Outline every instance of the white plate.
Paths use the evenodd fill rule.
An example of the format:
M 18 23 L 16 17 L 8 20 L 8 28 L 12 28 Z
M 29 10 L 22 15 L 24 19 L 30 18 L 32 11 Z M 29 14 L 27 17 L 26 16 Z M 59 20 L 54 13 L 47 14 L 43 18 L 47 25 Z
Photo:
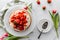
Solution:
M 43 30 L 43 33 L 49 32 L 53 25 L 51 21 L 47 19 L 41 19 L 37 25 L 37 26 L 40 32 L 41 31 Z M 46 29 L 43 29 L 42 26 L 45 22 L 48 22 L 48 25 Z
M 27 30 L 22 32 L 18 32 L 14 31 L 15 30 L 11 28 L 9 24 L 9 17 L 12 11 L 19 9 L 22 9 L 23 7 L 23 5 L 18 5 L 14 6 L 8 9 L 4 17 L 4 23 L 7 31 L 11 34 L 15 36 L 25 36 L 29 34 L 31 32 L 32 32 L 35 26 L 35 23 L 36 21 L 34 16 L 36 15 L 34 13 L 30 13 L 30 14 L 32 18 L 32 22 L 30 26 Z

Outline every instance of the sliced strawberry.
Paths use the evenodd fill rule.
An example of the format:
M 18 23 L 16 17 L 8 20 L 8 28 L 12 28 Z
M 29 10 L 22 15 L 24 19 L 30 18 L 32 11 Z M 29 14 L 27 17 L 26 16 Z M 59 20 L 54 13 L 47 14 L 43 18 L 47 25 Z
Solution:
M 13 16 L 11 18 L 11 22 L 13 22 L 16 18 Z
M 10 18 L 12 19 L 16 19 L 14 15 Z
M 22 20 L 25 18 L 23 17 L 19 18 Z
M 23 26 L 20 26 L 16 28 L 21 31 L 25 29 L 24 28 Z
M 27 26 L 25 23 L 24 26 Z
M 19 14 L 23 12 L 18 12 L 18 14 Z
M 27 22 L 28 21 L 24 20 L 23 23 L 26 24 Z
M 23 24 L 21 20 L 20 23 L 21 26 Z
M 20 18 L 22 19 L 21 20 L 23 21 L 27 18 L 25 16 Z
M 24 10 L 22 12 L 23 14 L 26 13 Z
M 24 27 L 22 26 L 18 27 L 21 29 L 19 30 L 24 30 Z
M 14 29 L 15 28 L 18 26 L 14 25 Z
M 20 19 L 20 16 L 16 16 L 16 19 Z
M 13 20 L 15 19 L 11 19 L 11 22 L 15 21 Z
M 16 24 L 17 23 L 20 23 L 20 20 L 19 19 L 15 19 Z

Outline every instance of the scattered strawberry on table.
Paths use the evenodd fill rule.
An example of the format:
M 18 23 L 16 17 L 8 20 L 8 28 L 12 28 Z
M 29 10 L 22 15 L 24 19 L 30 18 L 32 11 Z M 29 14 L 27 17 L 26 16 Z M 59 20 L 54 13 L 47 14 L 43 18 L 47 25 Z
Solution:
M 37 4 L 40 5 L 40 0 L 36 0 Z
M 42 9 L 45 10 L 46 8 L 46 6 L 42 6 Z
M 53 1 L 51 0 L 47 0 L 48 3 L 51 3 Z

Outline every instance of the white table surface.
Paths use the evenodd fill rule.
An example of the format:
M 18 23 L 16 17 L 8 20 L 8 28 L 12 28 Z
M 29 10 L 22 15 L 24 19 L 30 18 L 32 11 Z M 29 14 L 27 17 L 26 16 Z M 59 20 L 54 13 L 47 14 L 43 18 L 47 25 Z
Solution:
M 41 0 L 41 5 L 37 5 L 36 2 L 36 0 L 21 0 L 27 2 L 29 2 L 27 3 L 32 2 L 32 6 L 33 8 L 32 9 L 36 15 L 35 14 L 35 18 L 38 19 L 36 21 L 36 25 L 38 23 L 41 18 L 46 18 L 50 20 L 51 20 L 50 16 L 49 15 L 48 10 L 52 11 L 50 10 L 55 9 L 60 13 L 60 0 L 53 0 L 51 4 L 49 4 L 48 5 L 47 0 Z M 53 27 L 52 28 L 48 33 L 42 34 L 40 39 L 37 39 L 38 35 L 40 34 L 37 28 L 36 26 L 35 29 L 32 31 L 34 32 L 28 35 L 29 37 L 30 38 L 25 38 L 20 40 L 59 40 L 56 38 L 56 34 L 55 31 Z M 4 6 L 5 5 L 7 4 L 5 3 L 12 1 L 10 0 L 0 0 L 0 11 Z M 4 31 L 4 30 L 0 28 L 0 36 L 3 35 Z M 42 10 L 42 6 L 45 5 L 46 5 L 47 9 L 44 11 Z M 60 30 L 60 26 L 59 29 Z M 60 31 L 59 32 L 60 35 Z M 60 40 L 60 38 L 58 39 Z M 38 17 L 39 18 L 37 18 L 37 17 Z

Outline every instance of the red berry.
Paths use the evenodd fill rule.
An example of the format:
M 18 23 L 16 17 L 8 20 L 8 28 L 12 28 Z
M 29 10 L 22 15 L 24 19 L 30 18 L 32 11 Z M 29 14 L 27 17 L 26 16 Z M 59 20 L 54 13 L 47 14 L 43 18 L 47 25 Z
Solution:
M 24 7 L 25 10 L 29 9 L 28 8 L 28 6 Z
M 24 18 L 23 16 L 21 20 L 25 21 L 24 20 L 26 19 L 25 15 Z
M 24 17 L 19 18 L 22 20 Z
M 20 16 L 16 16 L 16 19 L 20 19 Z
M 40 0 L 37 0 L 37 4 L 40 5 Z
M 27 22 L 27 20 L 25 20 L 22 22 L 26 24 Z
M 24 26 L 27 26 L 25 23 Z
M 22 12 L 23 14 L 26 13 L 24 10 Z
M 22 23 L 22 21 L 20 21 L 20 26 Z
M 42 9 L 45 10 L 46 8 L 46 6 L 42 6 Z
M 51 0 L 47 0 L 48 3 L 51 3 L 53 1 Z
M 56 10 L 52 10 L 52 13 L 55 14 L 56 12 Z
M 11 18 L 11 19 L 15 19 L 15 15 L 14 14 Z
M 20 20 L 19 19 L 15 19 L 16 24 L 17 23 L 20 23 Z
M 11 22 L 15 21 L 13 20 L 15 19 L 11 19 Z
M 20 26 L 20 30 L 24 30 L 24 27 L 22 26 Z
M 20 30 L 22 30 L 20 31 L 24 30 L 24 27 L 23 26 L 20 26 L 16 28 Z
M 14 14 L 11 18 L 11 22 L 13 22 L 16 18 L 15 19 Z
M 14 25 L 13 28 L 16 28 L 16 25 Z
M 18 14 L 19 14 L 23 12 L 18 12 Z

